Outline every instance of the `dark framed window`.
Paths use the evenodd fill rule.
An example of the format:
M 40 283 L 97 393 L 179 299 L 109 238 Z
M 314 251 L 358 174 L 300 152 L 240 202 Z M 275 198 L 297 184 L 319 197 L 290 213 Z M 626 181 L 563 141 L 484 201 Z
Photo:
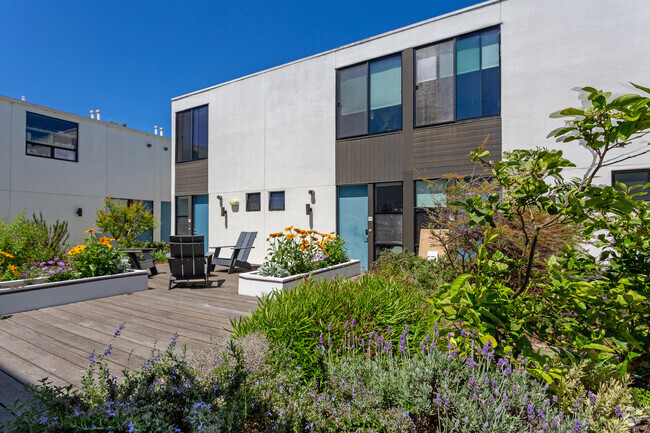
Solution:
M 26 155 L 76 162 L 78 161 L 78 124 L 76 123 L 37 114 L 28 112 L 26 114 Z
M 645 194 L 634 197 L 635 200 L 641 200 L 650 201 L 650 188 L 643 189 L 644 186 L 650 183 L 650 169 L 635 169 L 637 170 L 613 171 L 612 174 L 612 185 L 617 189 L 621 189 L 617 184 L 617 182 L 624 184 L 629 188 L 637 185 L 641 185 L 641 188 L 636 188 L 631 191 L 632 194 L 645 192 Z
M 400 53 L 343 69 L 337 71 L 337 85 L 336 89 L 337 107 L 337 138 L 343 138 L 394 131 L 402 129 L 402 58 Z
M 246 197 L 246 211 L 260 211 L 261 209 L 261 194 L 259 193 L 248 193 Z
M 414 238 L 415 242 L 415 253 L 419 255 L 419 250 L 421 239 L 427 239 L 429 231 L 433 222 L 431 216 L 437 214 L 437 210 L 446 207 L 447 203 L 447 186 L 449 181 L 444 179 L 438 179 L 436 180 L 421 180 L 415 181 L 415 210 L 414 214 L 415 222 L 414 228 L 415 228 Z
M 500 28 L 491 28 L 420 48 L 415 50 L 415 75 L 414 118 L 415 126 L 423 126 L 500 114 Z
M 176 162 L 183 162 L 204 159 L 208 158 L 208 106 L 205 105 L 176 113 Z
M 277 191 L 275 192 L 269 192 L 269 211 L 281 211 L 285 210 L 285 191 Z

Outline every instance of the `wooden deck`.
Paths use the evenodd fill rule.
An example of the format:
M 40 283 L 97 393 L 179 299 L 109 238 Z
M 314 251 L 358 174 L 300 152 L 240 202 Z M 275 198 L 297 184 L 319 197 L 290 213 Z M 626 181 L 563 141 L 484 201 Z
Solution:
M 198 284 L 194 287 L 180 286 L 168 291 L 167 287 L 169 275 L 167 265 L 159 265 L 160 274 L 150 278 L 148 291 L 41 309 L 0 318 L 0 425 L 9 417 L 3 408 L 17 399 L 26 399 L 23 383 L 35 384 L 47 376 L 55 385 L 79 387 L 82 376 L 89 364 L 89 355 L 103 353 L 110 343 L 113 349 L 108 359 L 111 370 L 117 376 L 125 368 L 137 368 L 148 359 L 154 347 L 165 349 L 174 334 L 178 332 L 178 346 L 187 345 L 188 352 L 214 340 L 218 340 L 228 334 L 229 320 L 246 314 L 256 308 L 258 299 L 237 294 L 237 275 L 215 270 L 210 279 L 212 287 L 204 288 Z M 119 338 L 114 338 L 114 334 L 121 322 L 126 324 Z

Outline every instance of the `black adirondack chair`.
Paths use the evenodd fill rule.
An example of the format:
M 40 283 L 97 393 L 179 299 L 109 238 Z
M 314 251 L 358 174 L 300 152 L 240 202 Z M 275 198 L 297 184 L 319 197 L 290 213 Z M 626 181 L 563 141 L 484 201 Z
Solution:
M 241 232 L 238 240 L 235 246 L 223 246 L 213 247 L 215 251 L 212 257 L 211 265 L 211 271 L 217 265 L 228 267 L 228 274 L 232 273 L 235 267 L 240 267 L 248 270 L 252 270 L 251 264 L 247 261 L 254 242 L 258 232 Z M 230 257 L 219 257 L 222 248 L 232 248 L 232 253 Z
M 208 281 L 208 274 L 207 269 L 210 256 L 206 256 L 204 252 L 204 236 L 170 236 L 170 252 L 168 255 L 168 260 L 170 271 L 169 285 L 168 290 L 172 289 L 172 282 L 180 280 L 192 280 L 203 279 L 207 287 Z

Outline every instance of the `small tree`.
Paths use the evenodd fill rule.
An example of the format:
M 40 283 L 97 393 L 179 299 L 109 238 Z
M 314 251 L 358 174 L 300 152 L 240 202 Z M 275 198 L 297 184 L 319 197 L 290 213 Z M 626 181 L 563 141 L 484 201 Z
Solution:
M 105 207 L 97 210 L 97 217 L 95 223 L 102 231 L 110 233 L 124 246 L 129 247 L 134 245 L 138 236 L 161 225 L 157 218 L 153 216 L 152 212 L 144 206 L 143 201 L 135 201 L 128 205 L 115 200 L 108 196 L 105 200 Z

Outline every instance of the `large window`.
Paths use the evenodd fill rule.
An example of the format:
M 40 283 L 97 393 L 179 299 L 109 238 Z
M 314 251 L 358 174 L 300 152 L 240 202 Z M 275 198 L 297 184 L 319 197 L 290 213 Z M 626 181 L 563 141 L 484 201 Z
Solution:
M 208 156 L 208 105 L 176 113 L 176 162 L 183 162 L 204 159 Z
M 54 118 L 27 112 L 26 119 L 26 154 L 28 155 L 69 161 L 78 162 L 78 124 Z
M 365 63 L 361 65 L 339 70 L 337 74 L 337 138 L 343 138 L 398 130 L 402 129 L 402 74 L 401 53 Z
M 641 200 L 650 201 L 650 187 L 645 189 L 643 188 L 646 184 L 650 184 L 650 169 L 642 169 L 638 170 L 634 170 L 618 171 L 612 172 L 612 183 L 616 189 L 620 189 L 616 182 L 622 183 L 629 188 L 637 185 L 641 185 L 641 187 L 634 188 L 631 192 L 632 194 L 643 193 L 645 194 L 634 197 L 637 200 Z
M 415 126 L 421 126 L 500 114 L 500 37 L 498 28 L 494 28 L 456 38 L 452 40 L 418 49 L 415 53 L 416 70 L 415 89 Z

